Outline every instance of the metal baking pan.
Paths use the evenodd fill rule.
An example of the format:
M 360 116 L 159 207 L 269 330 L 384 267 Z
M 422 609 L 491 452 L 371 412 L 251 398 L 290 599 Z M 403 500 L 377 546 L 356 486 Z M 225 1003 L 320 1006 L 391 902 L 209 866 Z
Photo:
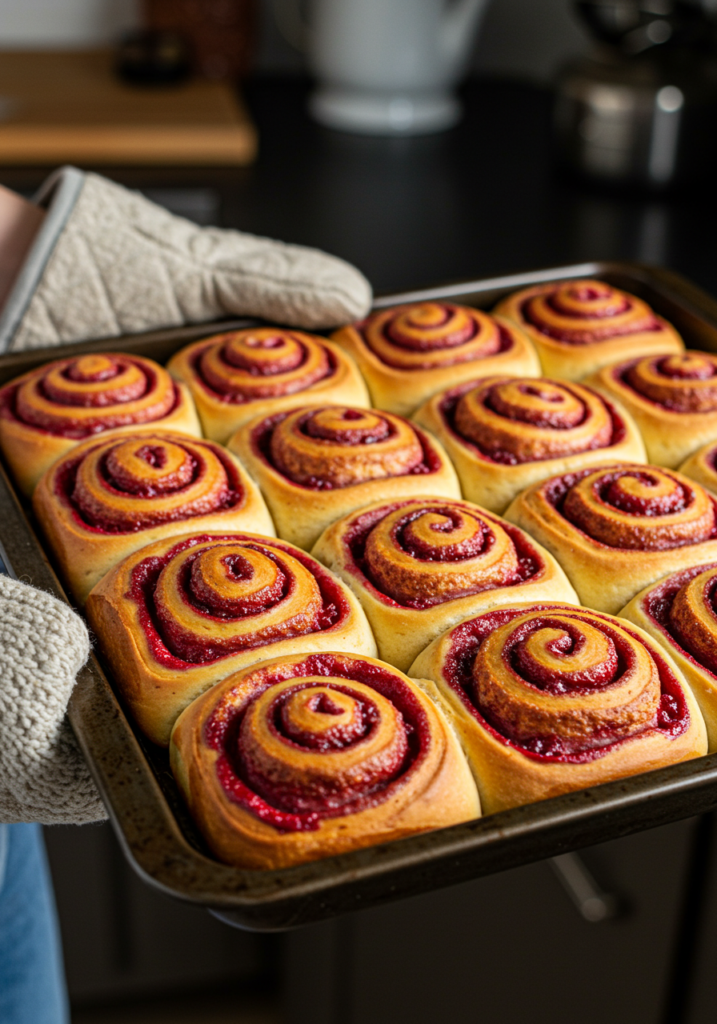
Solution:
M 112 687 L 112 669 L 93 656 L 81 672 L 69 706 L 70 721 L 109 812 L 124 853 L 139 875 L 154 888 L 183 900 L 208 907 L 233 924 L 253 930 L 280 930 L 475 878 L 707 811 L 717 806 L 717 754 L 486 817 L 463 824 L 293 868 L 274 871 L 246 871 L 225 866 L 213 859 L 187 812 L 169 770 L 167 754 L 141 737 Z M 689 346 L 717 351 L 717 302 L 676 274 L 635 264 L 596 262 L 479 281 L 469 281 L 379 298 L 377 307 L 425 299 L 453 300 L 488 308 L 509 291 L 544 281 L 587 276 L 598 277 L 641 296 L 680 330 Z M 19 499 L 5 471 L 0 469 L 0 531 L 6 560 L 17 576 L 67 599 L 35 533 L 30 507 Z M 246 325 L 248 321 L 233 321 L 90 342 L 62 348 L 62 355 L 85 351 L 122 350 L 142 354 L 163 362 L 181 346 L 216 331 Z M 59 355 L 57 348 L 0 357 L 0 384 Z

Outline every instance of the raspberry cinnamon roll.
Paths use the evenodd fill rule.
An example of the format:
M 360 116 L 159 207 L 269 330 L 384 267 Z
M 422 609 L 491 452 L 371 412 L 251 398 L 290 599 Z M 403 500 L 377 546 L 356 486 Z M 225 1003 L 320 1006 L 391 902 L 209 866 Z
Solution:
M 626 358 L 638 358 L 645 355 L 680 353 L 684 347 L 682 339 L 672 325 L 656 314 L 646 302 L 599 280 L 584 279 L 554 282 L 524 289 L 509 296 L 498 304 L 494 312 L 507 317 L 524 331 L 536 347 L 544 375 L 579 380 L 607 365 Z
M 670 575 L 640 592 L 621 612 L 621 617 L 629 620 L 641 627 L 663 646 L 673 659 L 689 684 L 699 704 L 706 723 L 710 752 L 717 749 L 717 561 L 684 569 Z
M 689 478 L 695 481 L 717 497 L 717 443 L 712 442 L 704 446 L 695 452 L 679 466 L 679 471 Z
M 590 377 L 587 382 L 611 399 L 617 399 L 633 417 L 643 437 L 649 462 L 675 469 L 695 450 L 708 442 L 717 440 L 717 355 L 696 351 L 687 351 L 676 355 L 646 357 L 638 360 L 630 360 L 606 367 Z
M 677 763 L 707 753 L 707 736 L 699 706 L 675 663 L 646 633 L 626 621 L 585 609 L 550 603 L 538 605 L 521 604 L 489 612 L 461 624 L 431 644 L 414 662 L 410 674 L 434 680 L 451 713 L 478 784 L 484 814 L 502 810 Z
M 87 598 L 86 613 L 121 691 L 140 727 L 155 744 L 167 745 L 174 720 L 189 703 L 219 680 L 242 668 L 276 656 L 336 649 L 375 654 L 375 643 L 361 606 L 347 588 L 313 558 L 287 543 L 248 533 L 210 535 L 193 533 L 157 541 L 131 554 L 103 577 Z
M 477 309 L 440 301 L 428 301 L 391 308 L 371 314 L 366 320 L 340 329 L 331 336 L 354 357 L 367 383 L 375 407 L 408 416 L 432 394 L 466 379 L 501 373 L 512 373 L 530 376 L 540 373 L 539 362 L 532 346 L 523 333 L 510 322 Z
M 89 353 L 51 362 L 22 376 L 0 388 L 0 448 L 20 489 L 29 497 L 43 473 L 60 457 L 88 438 L 111 431 L 126 433 L 145 428 L 175 431 L 198 437 L 201 432 L 191 395 L 184 384 L 174 382 L 166 370 L 150 359 L 115 353 Z
M 523 532 L 470 503 L 435 498 L 375 503 L 329 525 L 313 549 L 313 554 L 346 582 L 361 601 L 376 638 L 380 657 L 405 672 L 428 642 L 462 619 L 486 609 L 523 600 L 560 600 L 577 603 L 577 596 L 556 560 Z
M 638 591 L 670 572 L 717 557 L 717 502 L 702 487 L 676 472 L 648 465 L 625 464 L 555 476 L 530 488 L 516 498 L 505 514 L 508 520 L 523 528 L 557 558 L 585 606 L 616 614 Z
M 213 852 L 223 862 L 250 869 L 278 869 L 474 819 L 481 813 L 476 787 L 456 737 L 436 703 L 412 681 L 392 667 L 369 658 L 336 652 L 278 658 L 233 675 L 191 704 L 175 724 L 170 749 L 171 767 L 195 820 Z
M 241 427 L 229 444 L 261 488 L 273 516 L 279 536 L 309 549 L 324 529 L 337 518 L 376 500 L 411 497 L 428 493 L 445 497 L 461 497 L 455 472 L 441 445 L 429 434 L 400 417 L 384 412 L 340 406 L 314 406 L 255 420 Z
M 528 486 L 551 475 L 610 461 L 645 461 L 645 453 L 640 434 L 629 415 L 619 406 L 585 385 L 541 378 L 491 377 L 480 381 L 470 381 L 440 393 L 423 405 L 414 416 L 415 421 L 432 432 L 443 444 L 457 471 L 465 498 L 501 514 L 517 494 Z
M 189 385 L 206 437 L 223 443 L 244 423 L 257 416 L 294 408 L 315 401 L 366 406 L 370 404 L 366 387 L 354 362 L 340 347 L 318 336 L 277 327 L 257 327 L 218 335 L 193 343 L 176 353 L 167 364 L 170 374 Z
M 122 558 L 153 541 L 192 530 L 213 533 L 234 529 L 245 529 L 273 536 L 275 530 L 261 495 L 235 457 L 215 443 L 165 432 L 139 434 L 87 441 L 56 462 L 41 479 L 32 498 L 34 511 L 73 595 L 81 603 L 98 580 Z

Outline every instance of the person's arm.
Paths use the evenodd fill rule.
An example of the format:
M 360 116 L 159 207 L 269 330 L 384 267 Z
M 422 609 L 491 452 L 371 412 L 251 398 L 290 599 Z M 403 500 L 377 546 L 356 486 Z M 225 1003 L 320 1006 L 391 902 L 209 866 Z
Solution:
M 24 262 L 45 216 L 45 210 L 5 187 L 0 186 L 0 308 L 2 308 Z

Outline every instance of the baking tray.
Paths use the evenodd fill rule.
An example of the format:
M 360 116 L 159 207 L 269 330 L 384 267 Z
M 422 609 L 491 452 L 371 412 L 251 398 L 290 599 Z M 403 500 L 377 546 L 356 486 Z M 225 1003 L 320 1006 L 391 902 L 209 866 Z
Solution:
M 186 811 L 169 769 L 166 752 L 153 746 L 137 731 L 110 684 L 112 669 L 93 656 L 81 672 L 69 706 L 69 719 L 106 805 L 123 851 L 138 874 L 158 891 L 210 909 L 232 924 L 254 930 L 281 930 L 486 875 L 708 811 L 717 806 L 717 754 L 398 841 L 279 871 L 248 871 L 227 867 L 214 860 Z M 676 274 L 635 264 L 598 261 L 479 281 L 474 280 L 379 297 L 377 307 L 425 299 L 451 299 L 488 308 L 509 291 L 544 281 L 587 276 L 597 277 L 642 296 L 681 331 L 689 347 L 717 350 L 717 302 Z M 29 507 L 19 499 L 7 475 L 0 466 L 0 532 L 5 550 L 0 552 L 17 576 L 68 600 L 37 537 Z M 61 355 L 114 349 L 142 354 L 163 362 L 181 346 L 213 332 L 250 324 L 236 320 L 64 346 Z M 0 384 L 59 355 L 55 348 L 0 356 Z

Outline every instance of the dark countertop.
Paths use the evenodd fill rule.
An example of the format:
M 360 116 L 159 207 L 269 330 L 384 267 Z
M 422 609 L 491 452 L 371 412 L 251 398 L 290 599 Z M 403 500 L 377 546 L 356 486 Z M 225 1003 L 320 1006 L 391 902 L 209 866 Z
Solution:
M 282 80 L 254 83 L 245 91 L 260 131 L 260 160 L 224 192 L 224 222 L 251 231 L 328 249 L 354 262 L 368 275 L 377 291 L 397 290 L 457 278 L 478 277 L 565 263 L 622 258 L 660 264 L 686 274 L 711 292 L 717 292 L 717 198 L 705 191 L 668 197 L 613 194 L 568 178 L 553 166 L 550 139 L 551 93 L 529 85 L 503 81 L 472 81 L 464 88 L 465 118 L 454 130 L 430 136 L 393 139 L 364 137 L 331 131 L 314 124 L 305 113 L 307 83 Z
M 325 129 L 311 121 L 305 111 L 309 82 L 287 78 L 250 81 L 244 91 L 260 132 L 260 155 L 252 168 L 227 170 L 146 168 L 98 170 L 134 187 L 149 188 L 150 194 L 172 207 L 171 189 L 216 189 L 220 201 L 209 202 L 209 218 L 228 226 L 329 250 L 359 265 L 379 292 L 595 259 L 634 259 L 677 270 L 717 294 L 717 195 L 705 188 L 668 197 L 613 193 L 567 177 L 554 167 L 550 139 L 551 92 L 523 83 L 495 80 L 471 81 L 464 87 L 465 115 L 460 125 L 448 132 L 423 137 L 390 139 L 346 134 Z M 1 182 L 24 191 L 34 189 L 48 172 L 37 168 L 0 170 Z

